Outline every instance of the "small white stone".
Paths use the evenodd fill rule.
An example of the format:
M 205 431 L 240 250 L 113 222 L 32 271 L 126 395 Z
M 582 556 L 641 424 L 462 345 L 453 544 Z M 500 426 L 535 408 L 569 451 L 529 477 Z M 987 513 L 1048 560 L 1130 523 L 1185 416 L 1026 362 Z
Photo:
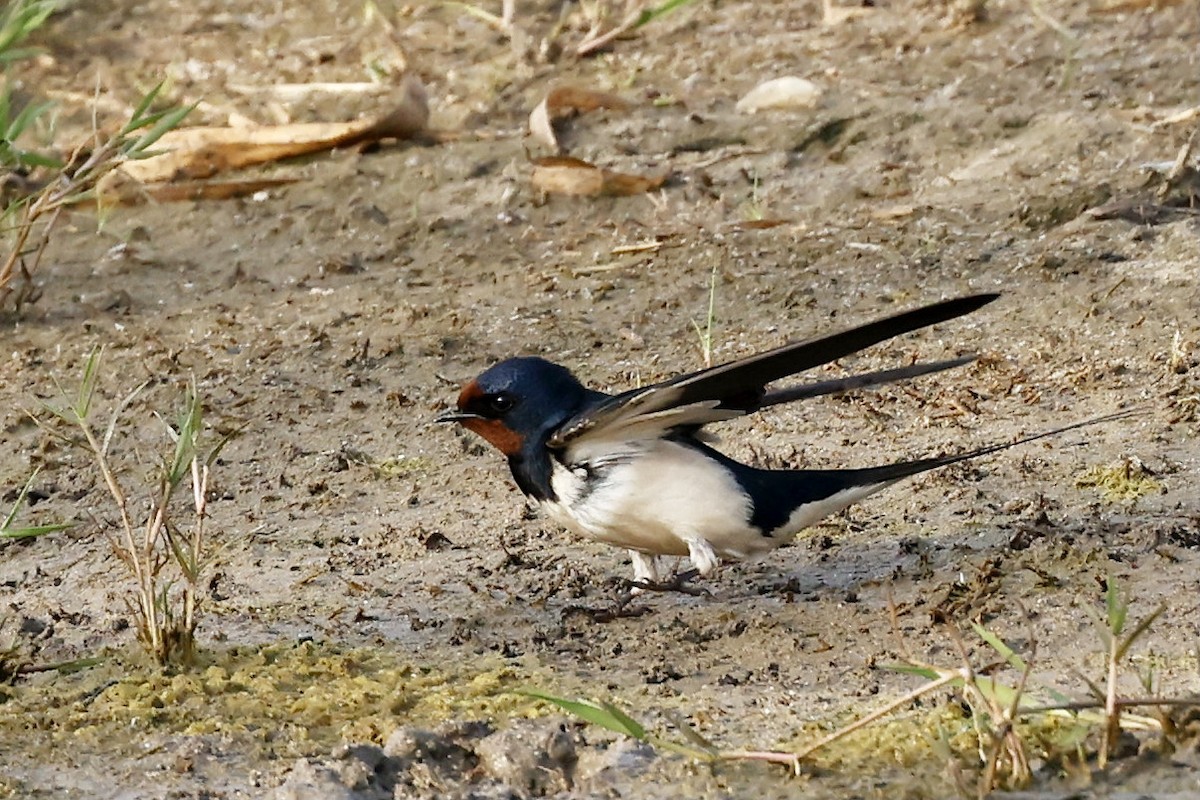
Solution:
M 766 109 L 811 109 L 817 106 L 823 94 L 823 90 L 811 81 L 796 76 L 786 76 L 761 83 L 744 96 L 735 106 L 739 113 L 754 113 Z

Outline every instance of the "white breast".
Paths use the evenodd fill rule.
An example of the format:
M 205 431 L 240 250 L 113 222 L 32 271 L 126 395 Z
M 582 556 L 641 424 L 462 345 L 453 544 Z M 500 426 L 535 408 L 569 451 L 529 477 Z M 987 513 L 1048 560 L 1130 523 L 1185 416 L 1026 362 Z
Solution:
M 705 541 L 719 557 L 742 558 L 772 549 L 784 542 L 764 535 L 750 524 L 751 501 L 728 470 L 696 449 L 669 440 L 656 439 L 625 444 L 617 451 L 609 450 L 573 470 L 556 462 L 550 483 L 560 500 L 544 504 L 547 510 L 560 521 L 594 539 L 649 554 L 688 555 L 690 542 Z

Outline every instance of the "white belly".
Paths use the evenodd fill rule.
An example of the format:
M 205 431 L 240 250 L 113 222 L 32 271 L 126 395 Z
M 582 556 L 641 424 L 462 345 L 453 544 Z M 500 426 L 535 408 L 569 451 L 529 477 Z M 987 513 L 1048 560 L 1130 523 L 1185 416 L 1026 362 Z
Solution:
M 589 481 L 583 468 L 571 470 L 556 462 L 550 482 L 560 501 L 544 503 L 544 507 L 559 521 L 593 539 L 644 553 L 658 555 L 689 555 L 689 542 L 705 541 L 719 557 L 742 558 L 778 547 L 784 540 L 771 538 L 749 524 L 751 515 L 750 500 L 727 469 L 694 449 L 665 439 L 633 444 L 629 450 L 594 466 L 594 477 Z

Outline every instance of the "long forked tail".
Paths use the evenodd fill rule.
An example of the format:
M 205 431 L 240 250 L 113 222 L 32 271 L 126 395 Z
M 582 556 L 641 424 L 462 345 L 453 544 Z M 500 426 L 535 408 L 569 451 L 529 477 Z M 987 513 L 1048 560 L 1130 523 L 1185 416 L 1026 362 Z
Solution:
M 898 480 L 938 468 L 984 456 L 1024 444 L 1059 435 L 1078 429 L 1131 417 L 1146 413 L 1147 408 L 1133 408 L 1086 420 L 1062 427 L 1020 438 L 1014 441 L 990 445 L 961 453 L 909 461 L 878 467 L 843 471 L 851 486 L 861 486 L 889 484 Z
M 724 462 L 754 499 L 752 524 L 776 539 L 789 536 L 882 490 L 905 478 L 952 464 L 977 458 L 1023 444 L 1063 434 L 1078 429 L 1145 413 L 1146 408 L 1134 408 L 1086 420 L 1008 442 L 990 445 L 965 452 L 862 469 L 796 470 L 766 470 L 749 468 L 712 450 L 714 457 Z
M 962 366 L 975 360 L 977 356 L 970 355 L 959 358 L 937 362 L 919 363 L 908 366 L 797 385 L 767 392 L 762 399 L 760 407 L 765 408 L 771 406 L 825 395 L 841 393 L 910 379 Z

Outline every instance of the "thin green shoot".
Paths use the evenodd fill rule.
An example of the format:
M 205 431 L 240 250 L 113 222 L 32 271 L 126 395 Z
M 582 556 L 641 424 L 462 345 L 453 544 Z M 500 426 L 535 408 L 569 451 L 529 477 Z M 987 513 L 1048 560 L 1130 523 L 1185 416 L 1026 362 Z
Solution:
M 708 304 L 706 320 L 703 328 L 695 319 L 691 320 L 698 338 L 704 366 L 709 369 L 713 364 L 713 340 L 716 314 L 715 309 L 718 272 L 718 266 L 714 264 L 710 277 L 708 297 Z
M 61 168 L 61 162 L 49 154 L 26 149 L 17 143 L 54 105 L 49 102 L 30 101 L 18 110 L 13 105 L 14 97 L 8 81 L 0 92 L 0 166 L 12 169 Z M 21 47 L 21 43 L 43 25 L 60 4 L 55 0 L 18 0 L 9 5 L 0 15 L 0 66 L 6 70 L 14 62 L 32 57 L 39 51 L 35 48 Z M 6 205 L 4 217 L 9 216 L 9 210 L 21 201 Z
M 664 16 L 690 3 L 694 0 L 666 0 L 658 5 L 646 9 L 630 11 L 617 26 L 600 33 L 600 15 L 593 21 L 591 33 L 576 48 L 576 55 L 585 56 L 606 47 L 618 38 L 632 31 Z
M 976 633 L 982 639 L 1001 655 L 1010 666 L 1019 671 L 1027 670 L 1027 663 L 1013 649 L 998 636 L 987 629 L 979 623 L 971 622 L 972 628 Z
M 31 538 L 68 529 L 73 525 L 66 523 L 53 524 L 36 526 L 14 526 L 15 520 L 29 493 L 40 470 L 34 470 L 19 493 L 0 528 L 0 539 L 14 539 Z
M 765 205 L 761 189 L 761 180 L 758 174 L 755 174 L 752 179 L 751 197 L 744 205 L 744 210 L 745 218 L 749 221 L 761 221 L 766 217 Z
M 1135 643 L 1143 636 L 1166 609 L 1165 604 L 1161 604 L 1139 622 L 1123 637 L 1128 618 L 1130 602 L 1127 596 L 1122 592 L 1115 576 L 1108 575 L 1105 596 L 1105 614 L 1103 619 L 1098 621 L 1098 629 L 1106 651 L 1106 678 L 1103 694 L 1105 721 L 1098 765 L 1103 769 L 1114 751 L 1121 732 L 1123 707 L 1120 702 L 1118 687 L 1120 667 Z M 1099 693 L 1100 688 L 1089 683 L 1093 693 Z
M 45 23 L 50 16 L 59 6 L 58 0 L 16 0 L 0 15 L 0 65 L 6 65 L 14 61 L 25 59 L 37 54 L 37 49 L 20 47 L 21 43 Z
M 150 113 L 149 109 L 156 101 L 164 88 L 165 82 L 159 82 L 141 100 L 130 120 L 122 129 L 117 137 L 119 143 L 118 152 L 124 158 L 135 160 L 146 159 L 159 153 L 150 149 L 161 137 L 178 126 L 188 114 L 196 108 L 198 103 L 166 109 L 162 111 Z M 143 131 L 137 138 L 133 138 L 133 134 L 139 131 Z
M 693 0 L 667 0 L 656 6 L 644 10 L 640 13 L 632 27 L 637 28 L 645 25 L 695 1 Z
M 11 90 L 6 86 L 0 93 L 0 165 L 12 168 L 61 168 L 61 161 L 48 154 L 25 149 L 19 146 L 18 142 L 54 105 L 50 102 L 29 102 L 14 114 Z

